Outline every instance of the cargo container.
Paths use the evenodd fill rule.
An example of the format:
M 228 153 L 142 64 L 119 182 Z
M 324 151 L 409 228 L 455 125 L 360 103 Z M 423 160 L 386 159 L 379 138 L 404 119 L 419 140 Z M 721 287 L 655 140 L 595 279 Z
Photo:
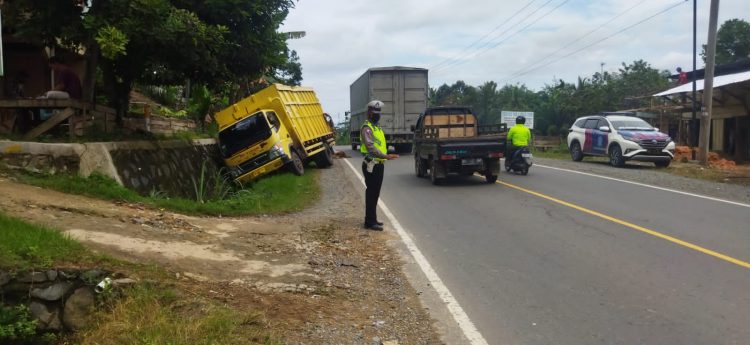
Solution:
M 428 70 L 421 68 L 399 67 L 370 68 L 350 86 L 350 135 L 352 149 L 356 150 L 360 144 L 360 130 L 366 120 L 366 103 L 376 99 L 384 102 L 381 117 L 379 124 L 385 134 L 388 145 L 398 152 L 407 152 L 411 151 L 413 133 L 410 131 L 411 126 L 416 124 L 417 119 L 427 106 L 428 98 Z
M 239 182 L 247 182 L 286 166 L 295 174 L 303 175 L 306 161 L 314 161 L 318 167 L 327 167 L 333 164 L 334 131 L 330 117 L 323 112 L 321 105 L 313 89 L 305 87 L 292 87 L 279 84 L 274 84 L 226 108 L 215 115 L 219 130 L 219 149 L 232 177 Z

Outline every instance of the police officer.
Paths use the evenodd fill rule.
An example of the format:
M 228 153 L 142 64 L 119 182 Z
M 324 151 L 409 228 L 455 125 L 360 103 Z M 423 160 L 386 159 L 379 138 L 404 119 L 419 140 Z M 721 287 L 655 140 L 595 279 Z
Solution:
M 384 162 L 387 160 L 398 158 L 398 154 L 387 154 L 387 145 L 384 133 L 378 125 L 380 118 L 383 102 L 377 100 L 373 100 L 367 104 L 367 120 L 362 127 L 360 131 L 360 151 L 364 156 L 364 160 L 362 164 L 362 168 L 366 186 L 364 227 L 367 229 L 383 231 L 382 222 L 378 221 L 376 211 L 384 174 Z
M 508 158 L 512 162 L 516 158 L 516 154 L 520 148 L 529 147 L 529 142 L 531 138 L 531 132 L 525 125 L 526 120 L 524 116 L 518 116 L 516 119 L 516 125 L 510 128 L 507 135 L 507 141 L 510 145 L 508 152 L 509 152 L 510 157 L 506 157 L 506 161 Z

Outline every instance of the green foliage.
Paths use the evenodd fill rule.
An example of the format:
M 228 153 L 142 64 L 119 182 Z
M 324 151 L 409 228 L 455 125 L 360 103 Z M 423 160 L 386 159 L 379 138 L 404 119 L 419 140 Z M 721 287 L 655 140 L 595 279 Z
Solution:
M 19 305 L 14 307 L 6 307 L 0 304 L 0 341 L 27 341 L 33 339 L 36 335 L 36 327 L 37 321 L 32 319 L 27 307 L 23 305 Z
M 296 53 L 287 48 L 288 34 L 279 33 L 278 29 L 295 3 L 291 0 L 131 0 L 88 1 L 15 0 L 2 2 L 3 25 L 14 32 L 18 37 L 52 46 L 64 46 L 75 50 L 83 46 L 87 52 L 99 54 L 87 56 L 88 62 L 97 65 L 103 76 L 101 83 L 110 103 L 121 118 L 127 112 L 130 91 L 134 83 L 165 85 L 183 84 L 187 79 L 196 84 L 215 86 L 220 89 L 226 82 L 237 86 L 229 99 L 237 99 L 246 95 L 255 81 L 264 76 L 289 84 L 298 85 L 301 79 L 301 68 Z
M 156 207 L 193 215 L 221 215 L 232 216 L 283 213 L 301 210 L 317 200 L 320 192 L 316 177 L 318 173 L 314 170 L 309 170 L 304 176 L 297 176 L 287 173 L 275 174 L 264 178 L 250 185 L 228 191 L 228 187 L 216 183 L 205 188 L 213 188 L 213 195 L 225 195 L 224 200 L 205 198 L 203 203 L 187 199 L 169 197 L 154 191 L 147 196 L 143 196 L 118 184 L 113 180 L 100 174 L 93 174 L 87 178 L 71 175 L 59 174 L 55 175 L 25 174 L 17 176 L 21 182 L 74 194 L 78 194 L 105 199 L 147 204 Z M 220 175 L 207 175 L 206 180 L 220 177 Z
M 335 142 L 339 145 L 348 145 L 351 143 L 350 132 L 350 114 L 346 113 L 344 121 L 339 123 L 335 125 Z
M 126 54 L 126 46 L 128 42 L 127 36 L 121 31 L 115 27 L 111 26 L 105 26 L 99 30 L 95 38 L 96 41 L 99 45 L 102 56 L 108 59 L 114 59 L 121 55 Z
M 143 85 L 138 87 L 139 91 L 153 100 L 158 103 L 164 106 L 173 108 L 177 106 L 183 90 L 182 86 L 173 86 Z
M 140 197 L 136 192 L 122 186 L 112 179 L 106 176 L 95 173 L 87 177 L 82 177 L 75 175 L 58 174 L 54 175 L 34 174 L 25 174 L 19 176 L 21 182 L 73 194 L 78 194 L 112 200 L 125 201 L 138 201 Z
M 192 178 L 192 182 L 194 189 L 194 193 L 196 202 L 203 204 L 209 201 L 220 201 L 225 199 L 234 189 L 232 183 L 227 180 L 226 172 L 224 168 L 222 168 L 212 174 L 207 171 L 207 163 L 205 160 L 202 164 L 200 175 L 198 179 Z
M 567 130 L 576 117 L 606 111 L 637 108 L 647 106 L 651 93 L 668 88 L 668 72 L 656 70 L 642 59 L 629 64 L 623 63 L 621 68 L 615 73 L 597 73 L 587 78 L 579 77 L 575 83 L 569 83 L 562 80 L 547 85 L 538 92 L 531 91 L 524 85 L 506 85 L 501 88 L 494 82 L 487 82 L 477 88 L 458 81 L 452 85 L 445 84 L 431 91 L 430 105 L 464 105 L 471 106 L 480 123 L 492 124 L 501 122 L 501 111 L 533 111 L 535 115 L 535 128 L 542 133 L 559 133 Z
M 188 111 L 184 109 L 177 110 L 173 110 L 167 107 L 158 107 L 158 114 L 163 116 L 170 117 L 183 118 L 187 116 L 188 115 Z
M 550 124 L 545 131 L 546 135 L 551 136 L 556 136 L 559 134 L 559 130 L 558 126 L 554 124 Z
M 82 245 L 57 231 L 27 223 L 0 213 L 0 268 L 17 270 L 38 269 L 50 268 L 54 262 L 62 260 L 74 260 L 83 258 L 90 254 L 86 251 Z
M 735 62 L 744 59 L 750 58 L 750 23 L 741 19 L 732 19 L 724 22 L 720 27 L 717 33 L 716 50 L 715 63 L 720 65 Z M 701 54 L 704 62 L 706 61 L 706 45 L 703 45 L 703 50 Z

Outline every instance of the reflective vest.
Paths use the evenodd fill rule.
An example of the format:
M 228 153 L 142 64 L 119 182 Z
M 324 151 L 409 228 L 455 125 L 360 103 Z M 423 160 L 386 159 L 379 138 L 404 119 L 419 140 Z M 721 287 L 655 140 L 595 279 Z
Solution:
M 531 133 L 529 129 L 525 125 L 521 124 L 517 124 L 511 128 L 507 134 L 507 138 L 513 146 L 518 147 L 525 147 L 529 146 L 529 142 L 531 138 Z
M 382 130 L 379 126 L 374 126 L 368 119 L 362 127 L 363 130 L 365 126 L 371 128 L 372 134 L 374 147 L 383 154 L 387 154 L 387 146 L 384 132 Z M 368 153 L 362 134 L 360 134 L 360 151 L 363 155 L 367 155 Z M 385 161 L 385 159 L 379 158 L 375 158 L 376 161 L 381 162 Z

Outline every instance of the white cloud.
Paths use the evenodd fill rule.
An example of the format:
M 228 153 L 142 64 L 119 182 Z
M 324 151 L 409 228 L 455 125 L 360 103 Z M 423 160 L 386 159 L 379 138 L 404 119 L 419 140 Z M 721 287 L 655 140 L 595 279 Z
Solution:
M 405 0 L 363 1 L 301 0 L 291 12 L 281 31 L 307 31 L 307 37 L 289 41 L 290 47 L 298 52 L 303 69 L 303 84 L 316 90 L 325 110 L 340 121 L 349 107 L 349 85 L 369 68 L 396 65 L 429 68 L 431 87 L 462 80 L 474 86 L 488 81 L 522 83 L 533 89 L 538 89 L 556 79 L 573 81 L 579 76 L 589 76 L 602 68 L 612 71 L 617 70 L 622 63 L 642 59 L 659 69 L 674 70 L 678 65 L 689 71 L 692 66 L 692 1 L 666 0 L 617 1 L 553 0 L 521 24 L 520 20 L 548 1 L 535 1 L 516 17 L 507 22 L 511 15 L 529 3 L 485 0 L 466 1 L 446 0 L 425 1 Z M 719 24 L 733 17 L 750 21 L 750 9 L 745 0 L 721 0 Z M 698 50 L 706 42 L 709 1 L 699 1 L 698 6 Z M 669 11 L 569 57 L 560 57 L 615 33 L 675 4 L 679 4 Z M 560 52 L 552 58 L 536 64 L 540 60 L 603 24 L 607 25 Z M 562 2 L 562 6 L 522 32 L 515 33 Z M 458 55 L 461 62 L 432 67 Z M 530 72 L 516 78 L 507 77 L 531 68 Z M 614 21 L 609 20 L 636 5 L 637 6 Z M 466 47 L 486 35 L 486 39 L 468 49 Z M 546 61 L 554 62 L 541 68 Z

